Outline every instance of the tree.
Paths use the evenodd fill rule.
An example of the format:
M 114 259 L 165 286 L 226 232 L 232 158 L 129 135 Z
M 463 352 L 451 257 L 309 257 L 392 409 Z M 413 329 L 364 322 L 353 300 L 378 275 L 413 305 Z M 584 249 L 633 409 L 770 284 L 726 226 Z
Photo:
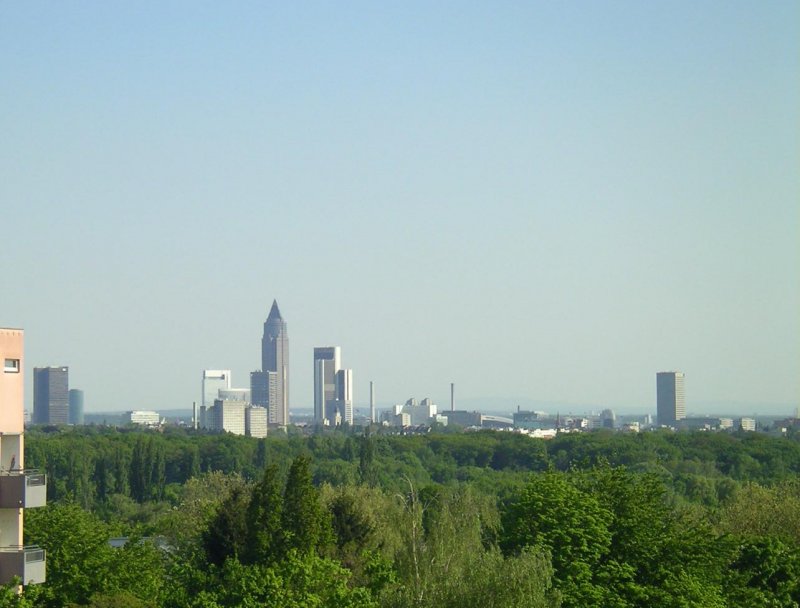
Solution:
M 261 481 L 254 487 L 247 510 L 247 533 L 246 550 L 243 558 L 244 563 L 260 563 L 265 564 L 272 563 L 281 556 L 285 547 L 282 527 L 283 501 L 280 475 L 276 465 L 271 465 L 265 468 Z
M 220 506 L 211 524 L 203 535 L 203 544 L 208 562 L 220 566 L 229 558 L 237 558 L 247 553 L 247 541 L 248 533 L 246 516 L 250 499 L 249 491 L 239 488 L 234 488 L 230 495 Z
M 47 582 L 37 587 L 37 606 L 62 607 L 71 604 L 87 604 L 95 594 L 127 592 L 146 602 L 157 602 L 164 581 L 162 560 L 158 550 L 151 543 L 138 543 L 132 539 L 123 549 L 114 549 L 107 543 L 112 531 L 93 515 L 72 503 L 49 505 L 26 514 L 26 542 L 40 545 L 47 550 Z
M 438 608 L 461 608 L 466 604 L 490 607 L 546 607 L 559 605 L 558 595 L 552 591 L 552 568 L 544 551 L 537 548 L 525 548 L 518 554 L 506 558 L 490 540 L 498 523 L 496 507 L 484 497 L 477 495 L 468 488 L 436 488 L 419 492 L 409 483 L 409 492 L 401 497 L 403 512 L 396 522 L 404 534 L 404 542 L 395 558 L 399 584 L 385 588 L 382 597 L 385 605 L 397 608 L 408 606 Z
M 374 464 L 375 456 L 375 444 L 374 440 L 367 429 L 364 435 L 360 438 L 359 449 L 359 476 L 362 484 L 371 485 L 375 485 L 376 479 Z
M 282 527 L 287 551 L 293 549 L 302 554 L 316 551 L 330 541 L 330 521 L 328 515 L 323 511 L 318 490 L 313 486 L 310 468 L 310 458 L 302 453 L 294 459 L 288 473 L 284 494 L 282 521 Z
M 148 456 L 148 441 L 143 437 L 139 437 L 134 446 L 130 463 L 130 472 L 129 481 L 131 494 L 133 498 L 139 502 L 144 502 L 149 496 L 151 472 Z
M 765 606 L 777 608 L 794 608 L 800 604 L 800 551 L 795 547 L 791 547 L 775 538 L 742 540 L 738 545 L 736 555 L 727 574 L 725 588 L 729 607 L 746 608 L 753 606 Z
M 230 496 L 234 490 L 248 492 L 248 485 L 239 474 L 226 474 L 219 472 L 210 472 L 188 480 L 180 490 L 180 499 L 176 509 L 171 510 L 156 523 L 157 532 L 167 537 L 169 544 L 181 551 L 193 552 L 201 547 L 203 534 L 208 528 L 219 511 L 220 507 Z
M 526 547 L 540 548 L 550 553 L 554 569 L 554 577 L 564 597 L 564 606 L 603 606 L 603 589 L 594 584 L 593 575 L 610 549 L 612 537 L 609 528 L 613 515 L 592 496 L 583 492 L 570 483 L 565 475 L 557 473 L 546 473 L 535 478 L 526 486 L 516 501 L 509 507 L 504 515 L 502 546 L 507 553 L 516 554 Z
M 241 606 L 267 608 L 378 608 L 367 589 L 348 585 L 349 573 L 333 561 L 311 554 L 302 555 L 292 551 L 284 560 L 271 565 L 245 565 L 233 559 L 227 560 L 217 575 L 211 578 L 196 577 L 206 585 L 194 589 L 192 594 L 186 594 L 186 587 L 195 584 L 195 580 L 188 581 L 182 580 L 171 588 L 171 597 L 163 604 L 167 608 L 237 608 Z

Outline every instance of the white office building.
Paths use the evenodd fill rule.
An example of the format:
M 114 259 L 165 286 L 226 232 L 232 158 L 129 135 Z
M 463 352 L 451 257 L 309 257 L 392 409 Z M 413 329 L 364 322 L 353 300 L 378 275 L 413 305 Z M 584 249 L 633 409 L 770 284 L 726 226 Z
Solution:
M 208 430 L 229 432 L 240 435 L 245 435 L 245 412 L 246 404 L 241 401 L 236 401 L 217 399 L 212 407 L 207 410 L 206 415 L 206 422 Z
M 268 409 L 260 406 L 248 406 L 245 410 L 245 432 L 248 436 L 258 438 L 263 438 L 267 436 L 268 422 Z
M 131 411 L 127 412 L 127 423 L 145 426 L 159 426 L 161 423 L 161 419 L 159 413 L 155 411 L 138 410 L 136 411 Z
M 430 398 L 425 398 L 418 404 L 416 399 L 410 398 L 403 404 L 397 404 L 390 410 L 383 412 L 382 419 L 384 423 L 393 426 L 416 426 L 429 425 L 435 422 L 446 425 L 449 419 L 444 415 L 438 415 L 438 406 L 432 402 Z
M 216 399 L 220 399 L 219 392 L 221 390 L 231 389 L 231 370 L 212 370 L 208 369 L 203 371 L 202 386 L 202 398 L 201 405 L 207 408 L 212 407 Z

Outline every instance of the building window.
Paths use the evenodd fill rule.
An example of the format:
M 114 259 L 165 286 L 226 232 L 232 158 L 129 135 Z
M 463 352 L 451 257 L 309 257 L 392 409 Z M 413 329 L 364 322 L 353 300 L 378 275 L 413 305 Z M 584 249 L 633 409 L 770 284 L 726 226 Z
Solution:
M 4 361 L 4 373 L 20 373 L 20 359 L 12 359 L 6 358 Z

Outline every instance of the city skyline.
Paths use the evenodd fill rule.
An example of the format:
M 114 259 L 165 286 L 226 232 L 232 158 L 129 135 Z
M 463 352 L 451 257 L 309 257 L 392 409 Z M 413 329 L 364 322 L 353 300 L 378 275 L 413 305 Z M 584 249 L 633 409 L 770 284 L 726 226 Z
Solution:
M 111 7 L 9 4 L 0 21 L 0 70 L 4 73 L 0 182 L 4 245 L 12 261 L 3 270 L 1 322 L 27 330 L 26 406 L 32 411 L 32 368 L 69 364 L 71 382 L 85 390 L 86 412 L 189 406 L 196 399 L 199 369 L 230 369 L 242 388 L 262 356 L 257 340 L 267 307 L 276 298 L 292 327 L 288 406 L 313 408 L 312 348 L 321 344 L 343 344 L 354 375 L 356 407 L 365 407 L 373 380 L 383 405 L 417 394 L 447 405 L 451 381 L 457 385 L 459 409 L 473 400 L 583 404 L 620 411 L 655 411 L 654 372 L 680 368 L 692 382 L 686 410 L 715 401 L 792 412 L 800 394 L 800 140 L 800 6 L 793 2 L 558 5 L 539 4 L 267 5 L 245 1 L 232 6 L 181 7 L 146 2 Z

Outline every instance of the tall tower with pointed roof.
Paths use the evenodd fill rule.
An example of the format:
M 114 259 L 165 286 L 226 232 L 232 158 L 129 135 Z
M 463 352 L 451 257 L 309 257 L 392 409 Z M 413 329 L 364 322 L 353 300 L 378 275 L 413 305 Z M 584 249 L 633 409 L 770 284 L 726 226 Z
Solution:
M 287 325 L 280 312 L 275 299 L 264 325 L 262 341 L 262 372 L 276 372 L 276 379 L 275 402 L 269 401 L 269 422 L 283 427 L 289 424 L 289 393 L 288 389 L 289 377 L 289 345 Z

